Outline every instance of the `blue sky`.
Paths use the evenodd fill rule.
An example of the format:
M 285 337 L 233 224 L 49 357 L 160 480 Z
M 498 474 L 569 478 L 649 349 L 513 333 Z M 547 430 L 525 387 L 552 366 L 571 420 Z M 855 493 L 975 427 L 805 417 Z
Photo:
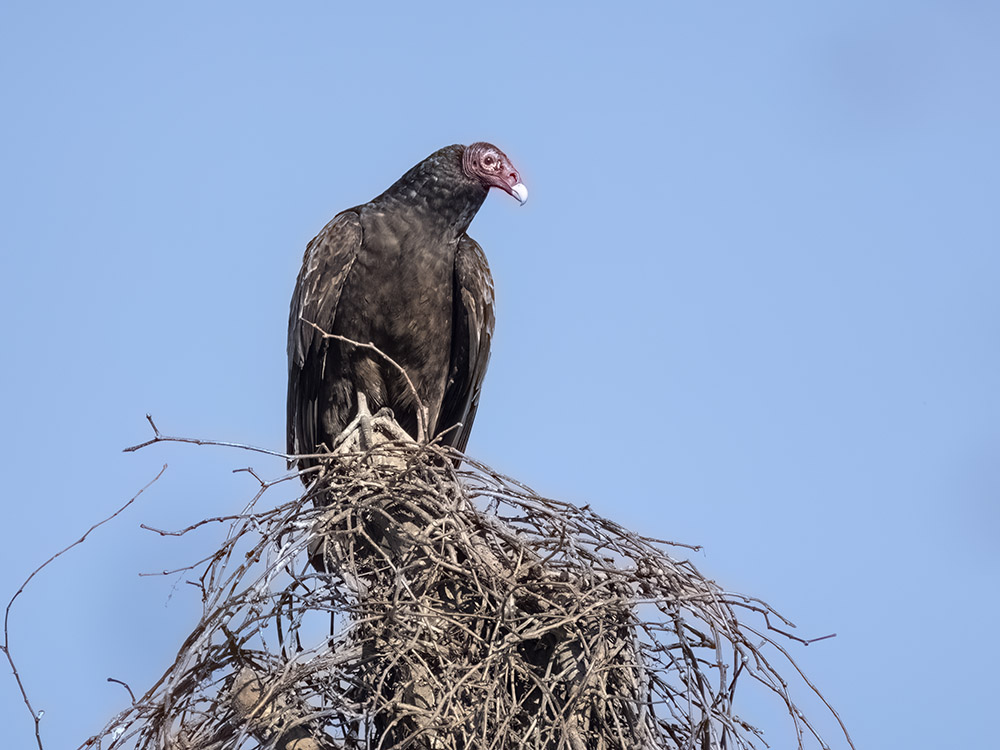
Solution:
M 470 453 L 547 494 L 580 503 L 650 535 L 704 545 L 694 563 L 726 588 L 760 596 L 792 619 L 805 637 L 837 632 L 837 638 L 791 652 L 843 716 L 859 748 L 981 746 L 994 731 L 1000 468 L 1000 94 L 1000 10 L 993 2 L 910 2 L 768 3 L 465 4 L 204 3 L 6 3 L 0 14 L 0 226 L 4 512 L 0 590 L 5 601 L 36 566 L 121 504 L 168 462 L 165 477 L 122 516 L 41 574 L 14 607 L 9 635 L 49 748 L 75 747 L 127 703 L 111 675 L 142 691 L 163 672 L 199 612 L 195 593 L 180 576 L 138 577 L 195 560 L 218 536 L 165 540 L 138 529 L 141 523 L 169 529 L 242 507 L 256 487 L 240 466 L 278 477 L 282 462 L 226 450 L 167 445 L 122 455 L 121 448 L 148 438 L 147 411 L 165 432 L 283 448 L 286 309 L 303 247 L 336 211 L 372 198 L 423 156 L 448 143 L 492 140 L 511 156 L 532 196 L 523 209 L 504 194 L 492 194 L 470 230 L 488 254 L 498 290 L 497 334 Z M 30 747 L 34 730 L 11 678 L 0 679 L 3 746 Z M 744 712 L 781 748 L 793 741 L 776 705 L 750 700 Z M 806 700 L 835 747 L 833 726 Z

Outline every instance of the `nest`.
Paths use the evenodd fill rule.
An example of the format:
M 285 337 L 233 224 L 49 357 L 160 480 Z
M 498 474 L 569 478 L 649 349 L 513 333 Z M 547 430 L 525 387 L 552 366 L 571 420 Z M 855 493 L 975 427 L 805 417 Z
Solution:
M 825 746 L 789 694 L 787 684 L 763 651 L 787 655 L 768 624 L 777 614 L 760 601 L 724 591 L 689 564 L 668 555 L 669 544 L 637 535 L 588 510 L 541 497 L 520 484 L 468 459 L 459 471 L 452 450 L 413 444 L 383 444 L 370 451 L 343 453 L 326 458 L 303 496 L 270 510 L 259 510 L 266 482 L 246 513 L 234 518 L 225 544 L 198 569 L 205 613 L 163 678 L 89 743 L 92 747 L 197 749 L 460 748 L 600 750 L 607 748 L 748 748 L 760 744 L 760 733 L 733 712 L 736 685 L 749 677 L 770 688 L 788 710 L 800 748 L 808 737 Z

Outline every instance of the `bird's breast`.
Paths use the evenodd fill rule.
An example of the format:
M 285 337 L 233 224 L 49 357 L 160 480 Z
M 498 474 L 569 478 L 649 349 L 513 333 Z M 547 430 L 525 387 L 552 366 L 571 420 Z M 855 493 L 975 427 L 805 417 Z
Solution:
M 337 312 L 334 332 L 363 344 L 371 343 L 406 371 L 425 404 L 441 403 L 450 363 L 453 314 L 453 292 L 456 243 L 419 229 L 419 224 L 372 212 L 362 216 L 364 240 L 345 284 Z M 381 368 L 391 373 L 391 368 Z

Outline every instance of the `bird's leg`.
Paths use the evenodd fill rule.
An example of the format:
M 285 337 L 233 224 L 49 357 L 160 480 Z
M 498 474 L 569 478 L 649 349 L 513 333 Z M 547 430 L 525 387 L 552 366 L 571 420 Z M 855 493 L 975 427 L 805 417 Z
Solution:
M 367 396 L 363 392 L 357 391 L 357 410 L 355 416 L 343 429 L 338 437 L 334 453 L 350 453 L 358 450 L 366 451 L 375 446 L 373 420 L 367 401 Z
M 373 423 L 372 416 L 367 403 L 367 397 L 363 392 L 357 391 L 357 417 L 359 429 L 359 440 L 361 449 L 365 451 L 370 450 L 374 445 Z

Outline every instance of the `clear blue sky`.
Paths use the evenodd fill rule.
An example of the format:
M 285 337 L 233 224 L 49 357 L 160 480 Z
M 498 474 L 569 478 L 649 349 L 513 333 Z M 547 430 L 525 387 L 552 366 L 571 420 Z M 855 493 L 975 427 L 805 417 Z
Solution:
M 166 462 L 167 474 L 139 503 L 42 574 L 15 606 L 10 636 L 50 749 L 75 747 L 127 703 L 111 675 L 142 691 L 164 670 L 199 612 L 196 591 L 179 576 L 138 578 L 197 558 L 220 532 L 168 541 L 139 530 L 139 523 L 172 528 L 242 507 L 255 488 L 242 465 L 278 477 L 282 462 L 221 449 L 163 445 L 127 456 L 120 448 L 147 438 L 147 410 L 166 432 L 283 448 L 286 308 L 304 245 L 336 211 L 371 198 L 431 151 L 453 142 L 493 141 L 511 155 L 532 195 L 525 208 L 495 192 L 471 228 L 491 259 L 498 295 L 497 336 L 470 453 L 545 493 L 583 504 L 651 535 L 705 545 L 694 562 L 727 588 L 760 595 L 796 622 L 805 637 L 837 632 L 838 638 L 791 651 L 845 719 L 859 748 L 983 747 L 995 732 L 1000 433 L 1000 6 L 987 1 L 898 2 L 529 4 L 413 3 L 5 3 L 0 13 L 0 202 L 4 522 L 0 531 L 0 593 L 5 601 L 32 569 L 134 493 Z M 29 748 L 33 726 L 5 670 L 0 682 L 0 745 Z M 793 740 L 773 705 L 751 702 L 746 710 L 779 749 Z

